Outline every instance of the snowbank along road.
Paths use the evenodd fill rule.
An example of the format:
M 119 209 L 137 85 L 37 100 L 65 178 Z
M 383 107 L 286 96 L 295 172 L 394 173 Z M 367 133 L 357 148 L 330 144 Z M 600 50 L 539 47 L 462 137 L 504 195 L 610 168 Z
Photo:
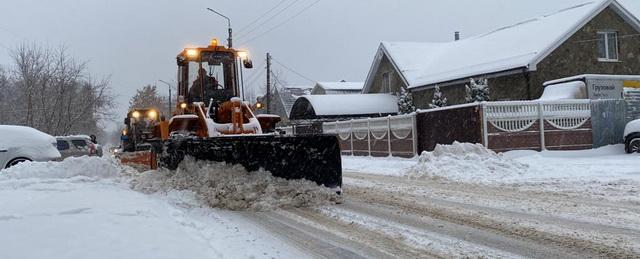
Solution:
M 0 179 L 0 230 L 0 241 L 6 249 L 0 249 L 1 258 L 102 258 L 125 257 L 152 258 L 285 258 L 440 258 L 463 257 L 514 258 L 640 258 L 640 199 L 638 195 L 640 164 L 637 156 L 621 154 L 615 146 L 591 151 L 555 153 L 517 152 L 499 155 L 475 145 L 455 143 L 414 159 L 383 159 L 344 157 L 344 193 L 341 197 L 303 181 L 288 182 L 262 174 L 249 173 L 238 167 L 188 161 L 176 172 L 165 171 L 138 173 L 103 159 L 85 158 L 54 163 L 31 163 L 4 172 Z M 44 249 L 28 249 L 35 245 Z

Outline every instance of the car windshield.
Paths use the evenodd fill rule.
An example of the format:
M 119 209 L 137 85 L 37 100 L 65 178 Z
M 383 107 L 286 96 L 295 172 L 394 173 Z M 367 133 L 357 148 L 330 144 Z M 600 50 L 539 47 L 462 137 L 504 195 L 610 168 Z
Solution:
M 73 144 L 76 148 L 86 148 L 87 144 L 85 140 L 71 140 Z

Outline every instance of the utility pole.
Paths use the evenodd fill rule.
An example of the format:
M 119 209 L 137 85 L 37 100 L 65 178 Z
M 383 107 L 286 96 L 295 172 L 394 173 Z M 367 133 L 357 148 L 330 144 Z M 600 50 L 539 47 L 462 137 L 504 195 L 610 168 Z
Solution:
M 160 80 L 158 81 L 167 85 L 169 90 L 169 95 L 168 100 L 169 104 L 169 116 L 172 116 L 172 104 L 171 100 L 172 96 L 171 88 L 172 88 L 171 84 L 162 80 Z
M 270 114 L 270 110 L 271 88 L 271 57 L 270 53 L 267 53 L 266 55 L 267 69 L 267 84 L 266 89 L 267 87 L 266 102 L 266 113 L 269 114 Z

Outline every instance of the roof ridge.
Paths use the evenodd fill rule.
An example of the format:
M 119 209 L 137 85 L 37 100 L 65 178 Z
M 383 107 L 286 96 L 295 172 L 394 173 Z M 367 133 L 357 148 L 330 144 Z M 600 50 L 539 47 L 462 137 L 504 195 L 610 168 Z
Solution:
M 546 14 L 536 17 L 521 21 L 510 25 L 504 26 L 498 28 L 483 34 L 478 35 L 473 37 L 467 39 L 479 38 L 487 36 L 500 31 L 516 27 L 525 24 L 533 22 L 556 15 L 572 10 L 596 3 L 596 1 L 590 1 L 575 5 L 565 8 Z M 608 0 L 598 0 L 601 2 L 604 2 Z

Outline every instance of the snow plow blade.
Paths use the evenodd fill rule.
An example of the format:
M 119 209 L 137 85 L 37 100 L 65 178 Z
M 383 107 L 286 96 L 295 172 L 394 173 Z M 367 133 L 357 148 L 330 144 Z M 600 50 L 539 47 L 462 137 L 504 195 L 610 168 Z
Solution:
M 341 188 L 342 182 L 341 153 L 336 135 L 281 136 L 271 135 L 247 135 L 245 136 L 235 136 L 197 139 L 170 140 L 165 144 L 166 150 L 159 157 L 160 166 L 175 170 L 186 155 L 191 156 L 198 160 L 203 160 L 243 165 L 250 172 L 256 171 L 262 168 L 274 176 L 290 180 L 299 179 L 305 179 L 330 188 Z
M 147 169 L 150 170 L 157 169 L 156 154 L 151 151 L 138 151 L 134 152 L 126 152 L 119 155 L 120 162 L 125 165 L 134 166 L 137 168 Z

